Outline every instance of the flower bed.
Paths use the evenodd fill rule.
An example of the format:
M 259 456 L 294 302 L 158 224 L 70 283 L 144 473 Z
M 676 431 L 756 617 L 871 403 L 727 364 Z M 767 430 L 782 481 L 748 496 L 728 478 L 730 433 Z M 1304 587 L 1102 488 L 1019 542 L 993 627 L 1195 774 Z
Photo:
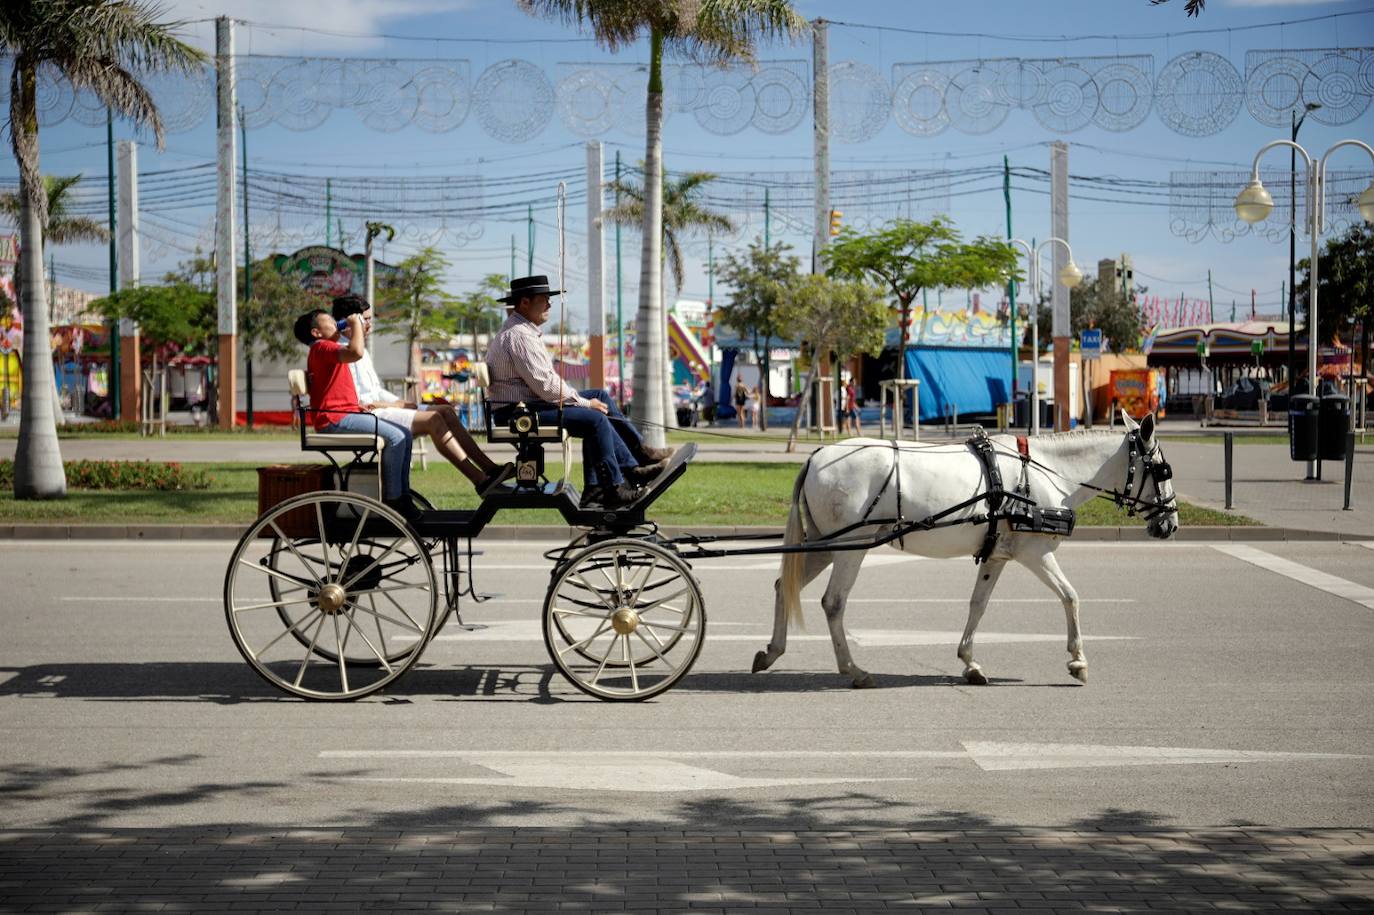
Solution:
M 68 488 L 83 490 L 140 490 L 167 491 L 208 489 L 212 484 L 212 479 L 205 471 L 188 469 L 178 462 L 78 460 L 64 462 Z M 14 483 L 14 461 L 0 459 L 0 488 L 12 490 Z

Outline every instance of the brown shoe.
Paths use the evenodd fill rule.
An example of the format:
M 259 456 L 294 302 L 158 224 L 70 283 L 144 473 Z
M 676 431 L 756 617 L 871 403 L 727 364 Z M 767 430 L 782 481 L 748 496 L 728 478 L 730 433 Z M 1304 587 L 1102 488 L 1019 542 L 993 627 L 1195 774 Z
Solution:
M 640 485 L 646 484 L 660 475 L 666 470 L 670 462 L 667 458 L 652 463 L 641 465 L 625 471 L 625 476 L 629 482 Z
M 654 448 L 646 445 L 641 447 L 640 459 L 646 464 L 652 464 L 669 460 L 674 454 L 676 449 L 671 447 L 663 448 Z

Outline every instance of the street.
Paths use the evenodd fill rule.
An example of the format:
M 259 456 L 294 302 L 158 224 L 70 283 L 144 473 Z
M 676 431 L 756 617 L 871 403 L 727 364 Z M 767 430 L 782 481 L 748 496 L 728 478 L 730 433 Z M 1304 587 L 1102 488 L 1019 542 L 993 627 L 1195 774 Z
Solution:
M 477 560 L 477 587 L 500 595 L 463 611 L 474 632 L 449 624 L 414 668 L 385 694 L 353 704 L 308 703 L 283 697 L 253 674 L 230 643 L 219 595 L 229 544 L 97 542 L 50 544 L 7 543 L 7 636 L 0 651 L 0 712 L 7 826 L 81 829 L 236 824 L 260 826 L 709 826 L 727 809 L 732 825 L 766 828 L 914 828 L 930 818 L 1055 826 L 1098 824 L 1360 826 L 1371 819 L 1371 653 L 1374 649 L 1374 563 L 1362 544 L 1068 544 L 1061 562 L 1080 593 L 1090 679 L 1081 687 L 1065 671 L 1063 614 L 1056 600 L 1021 567 L 1009 566 L 979 631 L 976 655 L 994 682 L 984 689 L 963 685 L 955 651 L 974 574 L 970 561 L 919 561 L 886 550 L 870 555 L 846 616 L 857 660 L 875 674 L 879 689 L 855 692 L 836 672 L 815 583 L 807 591 L 808 629 L 791 633 L 788 651 L 768 673 L 749 674 L 750 659 L 768 641 L 775 560 L 756 556 L 697 563 L 709 617 L 705 649 L 689 677 L 647 704 L 606 703 L 583 696 L 559 677 L 546 657 L 537 625 L 548 569 L 539 544 L 490 542 Z

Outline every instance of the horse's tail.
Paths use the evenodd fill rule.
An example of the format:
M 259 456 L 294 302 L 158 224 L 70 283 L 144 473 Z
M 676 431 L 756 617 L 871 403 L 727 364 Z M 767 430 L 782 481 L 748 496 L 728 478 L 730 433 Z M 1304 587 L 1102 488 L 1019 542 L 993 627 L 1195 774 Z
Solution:
M 803 612 L 800 598 L 805 557 L 801 552 L 784 552 L 780 575 L 780 594 L 788 622 L 804 628 Z M 809 460 L 798 475 L 794 487 L 793 498 L 784 537 L 784 546 L 796 546 L 805 542 L 804 520 L 806 509 L 805 505 L 804 486 L 809 470 Z

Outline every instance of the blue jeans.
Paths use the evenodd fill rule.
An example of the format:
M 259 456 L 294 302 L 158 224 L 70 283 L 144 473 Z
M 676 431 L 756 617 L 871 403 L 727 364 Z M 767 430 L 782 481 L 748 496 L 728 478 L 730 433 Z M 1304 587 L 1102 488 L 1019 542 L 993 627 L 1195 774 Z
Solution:
M 340 421 L 326 426 L 324 433 L 347 433 L 376 434 L 384 439 L 385 445 L 381 453 L 381 474 L 383 498 L 387 500 L 399 499 L 407 494 L 412 445 L 412 438 L 410 430 L 365 413 L 345 414 Z
M 584 440 L 584 486 L 589 487 L 601 484 L 618 485 L 624 482 L 624 472 L 641 464 L 637 455 L 642 454 L 642 440 L 638 432 L 605 389 L 589 389 L 577 392 L 584 398 L 602 401 L 608 408 L 607 415 L 588 407 L 565 406 L 562 411 L 564 427 L 570 435 Z M 544 427 L 557 425 L 559 412 L 557 405 L 536 402 L 528 404 Z M 493 411 L 493 420 L 502 421 L 509 415 L 510 405 L 504 405 Z

